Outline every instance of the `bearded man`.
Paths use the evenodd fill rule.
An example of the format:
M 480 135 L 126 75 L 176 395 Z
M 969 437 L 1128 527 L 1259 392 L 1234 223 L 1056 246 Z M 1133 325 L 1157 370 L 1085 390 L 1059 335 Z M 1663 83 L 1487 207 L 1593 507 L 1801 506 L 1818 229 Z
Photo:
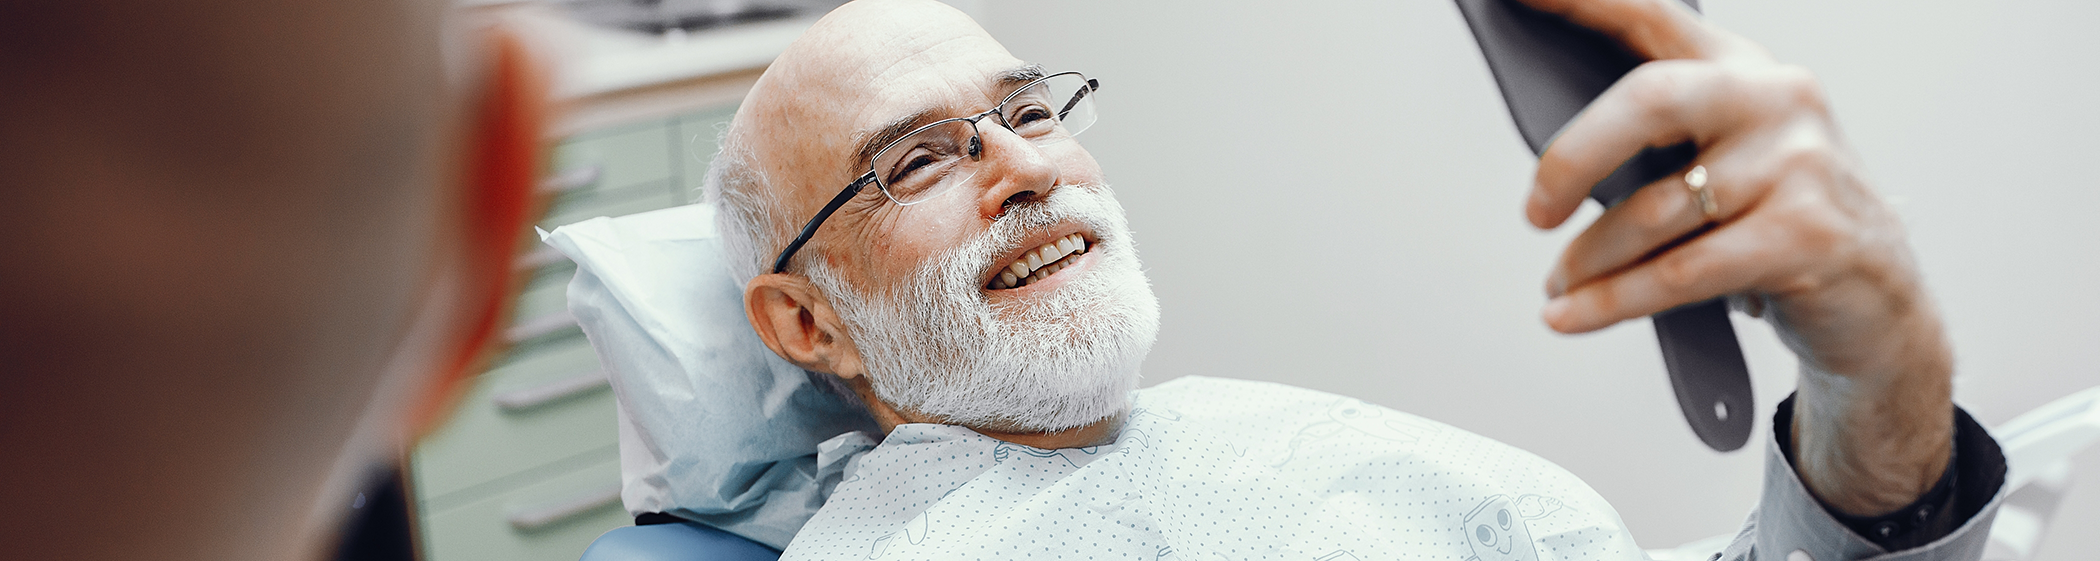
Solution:
M 1613 559 L 1642 557 L 1609 505 L 1570 474 L 1539 458 L 1448 426 L 1345 398 L 1269 384 L 1189 377 L 1135 391 L 1160 316 L 1120 208 L 1096 160 L 1073 138 L 1094 122 L 1099 79 L 1018 61 L 963 14 L 928 0 L 865 0 L 845 5 L 816 24 L 764 73 L 728 130 L 707 181 L 727 259 L 741 281 L 750 322 L 773 353 L 858 397 L 887 435 L 860 459 L 786 551 L 785 558 L 978 557 Z M 1540 228 L 1564 222 L 1594 183 L 1640 148 L 1694 140 L 1703 147 L 1694 191 L 1676 177 L 1641 190 L 1578 236 L 1554 271 L 1544 318 L 1556 330 L 1577 333 L 1725 294 L 1756 303 L 1802 358 L 1801 386 L 1777 414 L 1762 503 L 1724 555 L 1738 559 L 1976 559 L 1999 497 L 2004 464 L 1991 437 L 1950 403 L 1951 352 L 1894 216 L 1864 182 L 1811 78 L 1665 0 L 1526 1 L 1612 36 L 1651 59 L 1566 128 L 1543 157 L 1526 214 Z M 1655 250 L 1706 226 L 1713 228 L 1668 251 Z

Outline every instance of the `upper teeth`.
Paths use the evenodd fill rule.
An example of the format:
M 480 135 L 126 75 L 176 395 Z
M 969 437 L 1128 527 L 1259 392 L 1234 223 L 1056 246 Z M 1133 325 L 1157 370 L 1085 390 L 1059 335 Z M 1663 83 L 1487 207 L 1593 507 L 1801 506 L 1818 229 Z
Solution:
M 1036 248 L 1009 265 L 988 286 L 992 289 L 1018 288 L 1053 274 L 1070 264 L 1062 260 L 1068 256 L 1085 252 L 1087 248 L 1087 242 L 1080 234 L 1074 233 Z

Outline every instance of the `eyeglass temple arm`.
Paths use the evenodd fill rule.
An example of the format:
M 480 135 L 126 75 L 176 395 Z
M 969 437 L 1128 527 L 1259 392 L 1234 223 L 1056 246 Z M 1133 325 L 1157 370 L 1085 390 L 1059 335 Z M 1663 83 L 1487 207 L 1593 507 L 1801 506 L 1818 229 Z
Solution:
M 1098 79 L 1087 79 L 1085 87 L 1076 92 L 1072 98 L 1058 111 L 1057 115 L 1060 120 L 1066 118 L 1069 112 L 1084 98 L 1091 93 L 1099 88 Z
M 822 208 L 802 229 L 798 236 L 784 249 L 777 259 L 773 269 L 773 273 L 783 273 L 791 257 L 805 245 L 821 225 L 837 210 L 856 196 L 868 184 L 875 181 L 875 173 L 871 170 L 845 188 Z

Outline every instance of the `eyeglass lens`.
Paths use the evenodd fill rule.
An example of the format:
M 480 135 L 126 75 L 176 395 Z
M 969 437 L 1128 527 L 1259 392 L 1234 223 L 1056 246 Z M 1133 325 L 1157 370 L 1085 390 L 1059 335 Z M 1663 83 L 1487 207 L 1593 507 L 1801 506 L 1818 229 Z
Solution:
M 924 201 L 951 186 L 968 181 L 976 174 L 984 149 L 977 125 L 968 120 L 950 120 L 924 128 L 891 144 L 878 153 L 871 165 L 879 187 L 895 202 L 906 205 Z M 1077 73 L 1064 73 L 1035 82 L 1011 94 L 992 116 L 986 118 L 1039 146 L 1050 145 L 1071 138 L 1092 125 L 1097 119 L 1093 99 L 1093 88 L 1087 79 Z

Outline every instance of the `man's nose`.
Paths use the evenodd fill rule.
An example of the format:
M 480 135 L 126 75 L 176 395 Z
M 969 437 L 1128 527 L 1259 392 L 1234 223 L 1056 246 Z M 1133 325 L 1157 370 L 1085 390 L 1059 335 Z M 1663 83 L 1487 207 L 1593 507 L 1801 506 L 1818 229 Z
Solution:
M 987 220 L 996 218 L 1012 205 L 1044 199 L 1055 189 L 1060 178 L 1058 167 L 1040 147 L 1005 127 L 985 122 L 980 134 L 984 147 L 977 183 L 984 189 L 979 195 L 980 211 Z

